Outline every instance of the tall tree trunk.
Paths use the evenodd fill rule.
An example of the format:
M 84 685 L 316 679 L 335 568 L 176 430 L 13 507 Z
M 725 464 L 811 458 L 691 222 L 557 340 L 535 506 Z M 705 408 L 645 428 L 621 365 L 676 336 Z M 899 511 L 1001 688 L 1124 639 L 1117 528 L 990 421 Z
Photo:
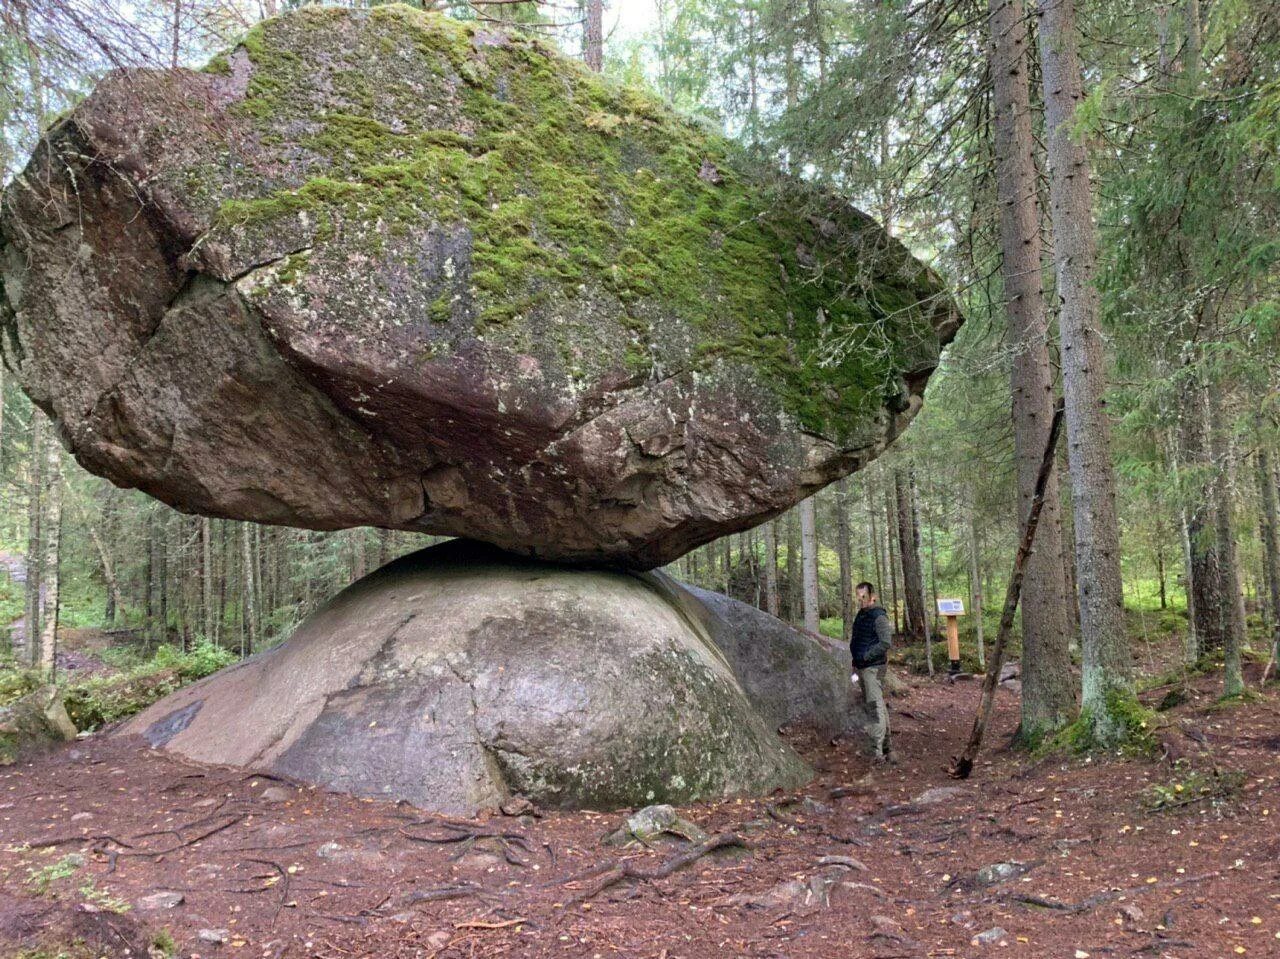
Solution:
M 1269 602 L 1272 614 L 1272 648 L 1270 664 L 1280 660 L 1280 515 L 1278 515 L 1276 486 L 1269 454 L 1265 445 L 1260 445 L 1256 457 L 1257 478 L 1262 506 L 1263 520 L 1263 557 L 1269 589 Z
M 202 517 L 200 521 L 201 556 L 201 588 L 204 640 L 208 643 L 216 643 L 218 638 L 217 633 L 217 624 L 220 619 L 221 610 L 215 611 L 213 587 L 212 538 L 212 523 L 208 517 Z
M 1221 387 L 1208 390 L 1210 443 L 1212 455 L 1213 496 L 1215 508 L 1215 528 L 1220 564 L 1221 592 L 1225 601 L 1224 614 L 1224 695 L 1237 696 L 1244 691 L 1241 654 L 1245 638 L 1245 627 L 1231 504 L 1233 465 L 1224 413 Z
M 252 550 L 253 534 L 252 523 L 242 523 L 242 561 L 243 589 L 242 612 L 243 628 L 241 653 L 242 657 L 250 653 L 255 649 L 258 637 L 256 630 L 257 613 L 256 590 Z
M 157 633 L 159 642 L 164 643 L 168 638 L 169 606 L 169 577 L 168 573 L 169 557 L 167 538 L 170 517 L 166 512 L 158 523 L 153 524 L 153 549 L 156 555 L 153 565 L 157 579 L 156 592 L 158 599 Z
M 883 559 L 884 543 L 880 535 L 876 517 L 878 512 L 874 500 L 870 481 L 866 485 L 866 507 L 873 560 L 875 586 L 877 591 L 883 590 L 885 585 L 883 568 L 885 564 Z
M 1015 458 L 1017 469 L 1017 516 L 1020 531 L 1026 524 L 1054 411 L 1054 375 L 1048 348 L 1048 323 L 1043 294 L 1041 228 L 1030 104 L 1029 33 L 1022 0 L 989 0 L 989 23 L 993 93 L 993 121 L 1002 272 L 1012 360 L 1010 377 Z M 1024 570 L 1021 734 L 1030 741 L 1073 720 L 1076 704 L 1070 664 L 1066 590 L 1056 467 L 1048 479 L 1035 545 Z
M 765 525 L 765 594 L 766 612 L 776 617 L 780 616 L 780 608 L 779 585 L 777 519 L 767 521 Z
M 1186 377 L 1180 389 L 1179 432 L 1178 439 L 1185 468 L 1183 476 L 1188 488 L 1183 494 L 1187 507 L 1188 571 L 1192 626 L 1188 646 L 1188 660 L 1195 661 L 1209 651 L 1224 648 L 1227 633 L 1226 598 L 1222 592 L 1223 580 L 1216 533 L 1217 524 L 1212 493 L 1212 468 L 1208 431 L 1208 415 L 1206 394 L 1195 370 L 1185 370 Z
M 786 567 L 787 579 L 787 619 L 793 624 L 802 621 L 803 609 L 803 579 L 801 559 L 800 529 L 798 521 L 797 510 L 793 508 L 786 513 L 787 557 Z
M 61 567 L 62 486 L 60 456 L 60 444 L 51 436 L 46 442 L 44 474 L 43 478 L 45 509 L 41 522 L 43 546 L 42 580 L 40 590 L 40 650 L 39 673 L 48 679 L 54 678 L 60 603 Z
M 179 64 L 179 60 L 181 40 L 183 0 L 172 0 L 173 7 L 170 33 L 170 67 L 176 69 Z
M 976 505 L 971 503 L 969 513 L 969 558 L 971 593 L 970 613 L 971 619 L 974 624 L 978 663 L 980 668 L 985 668 L 986 664 L 983 616 L 983 602 L 984 598 L 980 550 L 978 534 Z
M 885 496 L 887 553 L 887 561 L 891 590 L 892 609 L 895 633 L 902 635 L 906 632 L 906 626 L 900 615 L 898 580 L 898 564 L 895 548 L 899 536 L 898 532 L 897 515 L 890 490 L 886 487 Z
M 824 26 L 819 5 L 819 0 L 807 0 L 807 24 L 810 37 L 818 56 L 819 78 L 820 84 L 825 84 L 827 72 L 828 52 Z
M 927 625 L 925 607 L 925 598 L 920 558 L 920 541 L 914 506 L 914 486 L 908 468 L 896 468 L 894 472 L 894 478 L 898 517 L 899 551 L 903 575 L 903 588 L 906 611 L 905 634 L 909 642 L 920 643 L 925 642 Z
M 220 557 L 218 581 L 217 630 L 221 637 L 223 629 L 223 620 L 224 612 L 227 608 L 227 593 L 231 569 L 231 550 L 229 526 L 229 521 L 222 519 L 219 523 L 220 531 Z
M 854 614 L 852 594 L 852 549 L 849 520 L 849 506 L 848 481 L 845 477 L 836 486 L 835 506 L 837 517 L 837 526 L 840 578 L 842 630 L 842 638 L 847 645 L 851 640 Z
M 811 496 L 799 503 L 803 576 L 803 615 L 804 629 L 817 634 L 820 630 L 819 590 L 818 577 L 818 546 L 816 526 L 816 504 L 815 497 Z
M 99 560 L 102 567 L 104 579 L 110 600 L 109 606 L 112 612 L 107 621 L 108 627 L 114 627 L 118 616 L 123 609 L 123 601 L 118 580 L 114 561 L 103 537 L 100 533 L 97 524 L 90 520 L 88 527 L 90 537 L 99 556 Z
M 349 536 L 352 553 L 352 581 L 358 580 L 363 578 L 367 573 L 364 538 L 364 531 L 361 527 L 350 531 Z
M 603 70 L 603 0 L 586 0 L 584 35 L 584 58 L 588 67 L 597 73 Z
M 43 412 L 33 406 L 30 424 L 29 467 L 27 490 L 28 519 L 27 527 L 26 578 L 24 594 L 24 625 L 23 636 L 26 662 L 33 668 L 39 665 L 40 645 L 42 574 L 44 552 L 42 548 L 43 486 L 44 453 L 46 424 Z
M 1066 422 L 1073 495 L 1073 512 L 1083 660 L 1081 705 L 1090 718 L 1094 740 L 1101 746 L 1125 741 L 1128 728 L 1114 707 L 1134 697 L 1130 652 L 1123 607 L 1119 536 L 1109 420 L 1105 403 L 1106 375 L 1099 326 L 1098 294 L 1095 286 L 1097 242 L 1089 164 L 1084 142 L 1072 132 L 1075 113 L 1083 98 L 1074 0 L 1039 0 L 1039 36 L 1047 141 L 1051 214 L 1057 284 Z
M 1167 592 L 1167 572 L 1161 535 L 1158 528 L 1155 547 L 1156 551 L 1156 558 L 1159 602 L 1161 611 L 1168 609 Z

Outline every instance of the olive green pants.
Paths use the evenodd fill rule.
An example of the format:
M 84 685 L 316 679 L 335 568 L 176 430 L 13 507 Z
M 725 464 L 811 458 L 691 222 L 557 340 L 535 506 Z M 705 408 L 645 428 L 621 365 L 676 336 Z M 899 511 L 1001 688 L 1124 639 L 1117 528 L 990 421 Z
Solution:
M 857 669 L 861 689 L 863 706 L 869 721 L 868 732 L 871 738 L 874 756 L 879 757 L 888 755 L 891 751 L 890 740 L 889 716 L 885 700 L 884 686 L 887 665 L 880 665 Z

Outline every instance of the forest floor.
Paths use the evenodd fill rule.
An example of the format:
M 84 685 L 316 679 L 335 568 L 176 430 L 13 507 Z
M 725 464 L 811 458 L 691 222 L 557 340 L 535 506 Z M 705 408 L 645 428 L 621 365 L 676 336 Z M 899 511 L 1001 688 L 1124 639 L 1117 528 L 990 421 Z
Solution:
M 988 749 L 969 782 L 953 783 L 944 771 L 968 734 L 980 684 L 916 680 L 890 705 L 901 765 L 872 774 L 851 743 L 792 737 L 819 775 L 799 794 L 693 805 L 680 812 L 714 835 L 736 835 L 746 847 L 720 849 L 663 878 L 619 880 L 611 865 L 652 871 L 686 848 L 680 843 L 618 849 L 600 844 L 625 814 L 582 812 L 455 820 L 386 802 L 358 800 L 238 770 L 193 766 L 112 737 L 94 736 L 35 763 L 0 771 L 0 956 L 59 956 L 36 944 L 82 940 L 89 956 L 163 955 L 166 948 L 184 956 L 458 959 L 462 957 L 862 957 L 1179 957 L 1280 956 L 1280 762 L 1280 695 L 1223 708 L 1216 676 L 1192 680 L 1190 700 L 1161 715 L 1162 760 L 1034 759 L 1003 748 L 1017 721 L 1017 695 L 1002 688 Z

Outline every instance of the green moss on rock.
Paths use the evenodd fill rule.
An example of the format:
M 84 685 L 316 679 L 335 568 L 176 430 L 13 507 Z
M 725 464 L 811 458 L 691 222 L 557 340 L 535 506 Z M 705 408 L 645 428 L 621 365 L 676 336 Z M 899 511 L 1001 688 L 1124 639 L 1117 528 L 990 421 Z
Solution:
M 604 297 L 615 304 L 606 317 L 625 337 L 625 347 L 578 358 L 589 374 L 621 365 L 634 376 L 653 369 L 746 367 L 809 432 L 844 441 L 901 392 L 900 373 L 934 365 L 939 347 L 934 322 L 951 307 L 938 302 L 939 282 L 867 217 L 801 182 L 771 176 L 724 139 L 681 117 L 643 91 L 613 84 L 561 56 L 541 40 L 492 34 L 483 26 L 391 4 L 364 13 L 312 7 L 256 26 L 240 45 L 253 67 L 244 100 L 235 109 L 254 129 L 260 143 L 278 143 L 302 179 L 222 201 L 218 229 L 249 231 L 303 215 L 322 232 L 338 222 L 380 222 L 394 235 L 429 221 L 466 228 L 472 240 L 467 311 L 476 333 L 519 336 L 530 318 Z M 686 336 L 656 335 L 642 305 L 677 319 Z M 439 322 L 455 310 L 433 305 L 430 318 Z M 209 68 L 229 70 L 225 56 Z M 366 231 L 377 253 L 377 231 Z

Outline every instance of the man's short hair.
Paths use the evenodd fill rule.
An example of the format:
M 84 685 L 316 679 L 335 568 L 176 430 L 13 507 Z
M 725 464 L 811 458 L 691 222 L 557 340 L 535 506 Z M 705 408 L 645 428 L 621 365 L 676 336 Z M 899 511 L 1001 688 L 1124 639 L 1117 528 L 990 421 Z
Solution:
M 870 595 L 876 595 L 876 588 L 870 581 L 861 581 L 855 587 L 855 591 L 865 590 Z

